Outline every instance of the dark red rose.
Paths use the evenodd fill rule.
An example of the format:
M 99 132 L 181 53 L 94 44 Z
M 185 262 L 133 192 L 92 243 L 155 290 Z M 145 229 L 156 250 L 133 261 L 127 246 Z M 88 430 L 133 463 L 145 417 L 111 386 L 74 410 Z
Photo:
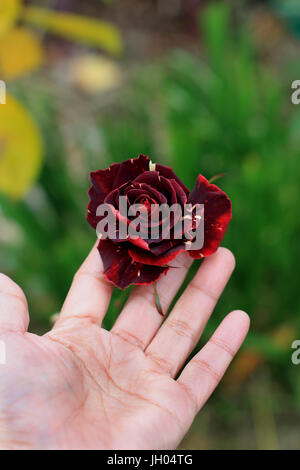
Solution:
M 190 192 L 170 167 L 157 164 L 153 165 L 147 156 L 141 155 L 137 158 L 113 164 L 107 169 L 91 173 L 90 178 L 92 185 L 89 191 L 90 201 L 88 207 L 87 221 L 96 229 L 103 217 L 96 214 L 98 207 L 103 204 L 109 204 L 113 211 L 117 220 L 117 230 L 113 235 L 99 241 L 98 249 L 103 262 L 105 274 L 108 280 L 118 287 L 123 289 L 133 284 L 138 285 L 154 283 L 162 273 L 166 273 L 170 267 L 169 263 L 182 251 L 188 249 L 187 254 L 194 258 L 201 258 L 210 255 L 216 251 L 224 236 L 232 215 L 230 199 L 215 185 L 209 183 L 202 175 L 198 176 L 194 189 Z M 167 239 L 164 235 L 164 221 L 160 218 L 158 224 L 161 231 L 158 238 L 151 238 L 151 225 L 154 221 L 150 217 L 161 204 L 182 208 L 189 204 L 192 209 L 189 221 L 191 230 L 196 228 L 199 221 L 194 212 L 196 206 L 204 203 L 204 242 L 202 248 L 194 250 L 187 248 L 191 241 L 186 232 L 181 234 L 181 238 L 175 236 L 175 229 L 182 220 L 182 212 L 174 212 L 170 217 L 171 229 Z M 119 196 L 126 198 L 127 210 L 134 204 L 138 204 L 142 209 L 139 227 L 139 236 L 121 236 L 122 227 L 127 229 L 134 217 L 130 216 L 124 216 L 119 206 Z

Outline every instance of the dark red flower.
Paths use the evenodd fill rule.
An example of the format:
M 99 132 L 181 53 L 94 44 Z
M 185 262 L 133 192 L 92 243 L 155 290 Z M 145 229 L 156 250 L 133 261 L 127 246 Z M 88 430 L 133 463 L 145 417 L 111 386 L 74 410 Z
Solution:
M 133 284 L 137 285 L 154 283 L 162 273 L 168 272 L 170 262 L 182 251 L 188 249 L 187 253 L 194 258 L 200 258 L 208 256 L 216 251 L 223 238 L 231 218 L 231 203 L 227 195 L 215 185 L 209 183 L 202 175 L 198 176 L 194 189 L 190 192 L 175 174 L 171 168 L 163 165 L 152 165 L 149 157 L 141 155 L 137 158 L 120 163 L 112 164 L 108 169 L 91 172 L 90 178 L 92 185 L 89 191 L 90 201 L 88 207 L 87 221 L 96 229 L 98 225 L 103 219 L 104 215 L 97 215 L 97 208 L 103 204 L 107 204 L 112 210 L 117 220 L 117 229 L 113 235 L 100 239 L 98 249 L 103 261 L 105 275 L 109 281 L 118 287 L 123 289 Z M 182 212 L 175 210 L 170 217 L 170 232 L 165 237 L 164 221 L 161 215 L 157 221 L 160 231 L 159 237 L 151 238 L 151 229 L 154 225 L 152 216 L 156 209 L 163 204 L 183 209 L 188 203 L 192 209 L 189 217 L 190 229 L 195 230 L 199 222 L 194 212 L 196 205 L 204 204 L 204 242 L 202 247 L 198 249 L 187 248 L 191 243 L 191 239 L 186 235 L 190 232 L 181 232 L 181 237 L 175 236 L 176 227 L 183 221 Z M 119 205 L 119 197 L 123 195 L 128 209 L 132 206 L 138 204 L 142 208 L 139 226 L 139 236 L 121 236 L 122 230 L 127 228 L 135 218 L 129 214 L 124 215 Z

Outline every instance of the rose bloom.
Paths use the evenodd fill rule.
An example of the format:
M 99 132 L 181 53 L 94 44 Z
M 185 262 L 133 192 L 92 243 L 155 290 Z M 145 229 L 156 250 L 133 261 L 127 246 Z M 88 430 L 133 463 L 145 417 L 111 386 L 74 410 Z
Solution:
M 132 217 L 125 221 L 119 210 L 119 196 L 125 196 L 129 207 L 134 204 L 141 204 L 149 210 L 157 205 L 166 204 L 170 206 L 177 204 L 183 208 L 187 203 L 194 207 L 199 204 L 204 204 L 204 242 L 201 249 L 188 249 L 187 254 L 193 258 L 197 259 L 209 256 L 217 250 L 225 234 L 232 215 L 230 199 L 215 185 L 210 183 L 200 174 L 192 191 L 185 186 L 170 167 L 158 164 L 153 165 L 148 156 L 141 155 L 137 158 L 128 160 L 121 163 L 114 163 L 108 169 L 91 172 L 90 177 L 92 185 L 89 191 L 90 201 L 88 207 L 87 221 L 96 229 L 103 216 L 97 216 L 97 208 L 102 204 L 109 204 L 113 209 L 119 223 L 130 225 Z M 106 278 L 116 286 L 123 289 L 131 285 L 146 285 L 154 282 L 171 267 L 169 263 L 183 250 L 187 250 L 187 245 L 191 246 L 191 240 L 183 233 L 181 238 L 176 238 L 171 230 L 166 240 L 163 229 L 160 238 L 151 239 L 151 225 L 143 237 L 138 236 L 125 238 L 120 236 L 117 229 L 113 237 L 99 240 L 98 249 L 102 259 Z M 192 211 L 191 224 L 191 229 L 195 229 L 197 221 Z M 176 226 L 176 214 L 170 219 L 173 226 Z

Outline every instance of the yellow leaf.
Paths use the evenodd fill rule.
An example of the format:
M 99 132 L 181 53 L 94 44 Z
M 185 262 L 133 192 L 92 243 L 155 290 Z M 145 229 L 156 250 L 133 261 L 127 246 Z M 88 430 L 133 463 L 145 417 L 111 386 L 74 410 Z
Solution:
M 12 97 L 8 95 L 6 99 L 6 104 L 0 106 L 0 191 L 16 199 L 20 199 L 24 196 L 38 176 L 42 160 L 42 140 L 38 129 L 34 121 L 25 108 Z
M 38 37 L 28 30 L 19 26 L 18 28 L 14 28 L 7 32 L 0 40 L 0 75 L 6 80 L 11 80 L 31 72 L 42 64 L 44 58 L 42 45 Z
M 21 0 L 1 0 L 0 3 L 0 36 L 5 33 L 11 28 L 18 16 L 21 10 Z
M 56 12 L 42 8 L 34 7 L 28 7 L 24 9 L 23 17 L 25 21 L 71 40 L 94 46 L 99 47 L 114 55 L 118 55 L 122 52 L 123 46 L 121 35 L 119 29 L 110 23 L 70 13 Z

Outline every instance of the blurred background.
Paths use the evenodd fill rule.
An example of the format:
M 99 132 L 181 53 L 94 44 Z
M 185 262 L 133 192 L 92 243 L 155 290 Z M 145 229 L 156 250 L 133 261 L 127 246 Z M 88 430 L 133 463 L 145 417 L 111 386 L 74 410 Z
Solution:
M 85 221 L 89 172 L 144 153 L 154 161 L 170 165 L 191 189 L 199 172 L 210 178 L 219 173 L 225 174 L 217 183 L 232 199 L 234 217 L 223 242 L 237 257 L 237 268 L 200 343 L 200 347 L 223 317 L 234 308 L 246 309 L 252 320 L 251 330 L 242 350 L 227 373 L 223 382 L 199 416 L 181 445 L 182 449 L 300 449 L 300 366 L 291 364 L 292 342 L 300 337 L 299 267 L 300 263 L 300 106 L 291 105 L 291 83 L 300 78 L 300 0 L 271 1 L 139 0 L 53 0 L 42 1 L 0 0 L 0 79 L 7 83 L 7 104 L 0 106 L 0 269 L 21 285 L 28 297 L 31 314 L 31 331 L 42 333 L 49 329 L 52 316 L 59 310 L 73 276 L 94 242 L 95 233 Z M 116 290 L 105 323 L 110 328 L 128 293 Z

